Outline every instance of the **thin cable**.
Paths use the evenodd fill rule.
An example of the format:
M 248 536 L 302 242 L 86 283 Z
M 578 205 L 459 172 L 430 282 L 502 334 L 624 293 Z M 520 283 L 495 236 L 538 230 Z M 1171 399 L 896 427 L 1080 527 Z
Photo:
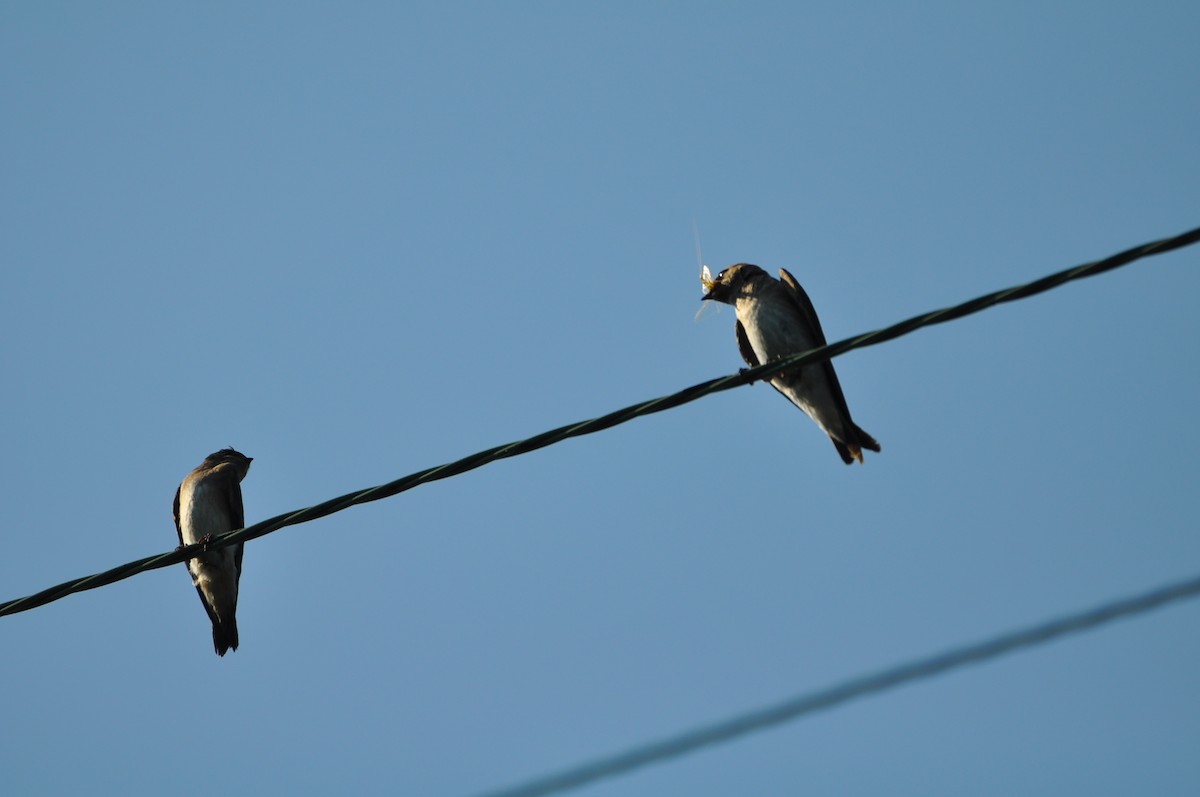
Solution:
M 461 474 L 501 459 L 525 454 L 573 438 L 609 429 L 638 417 L 677 407 L 706 396 L 767 378 L 784 369 L 833 358 L 853 349 L 879 344 L 924 327 L 963 317 L 995 305 L 1036 295 L 1071 281 L 1112 270 L 1148 256 L 1164 253 L 1200 242 L 1200 227 L 1179 235 L 1138 246 L 1099 261 L 1083 264 L 1022 285 L 991 293 L 948 308 L 932 311 L 875 331 L 692 386 L 676 393 L 642 402 L 590 420 L 564 426 L 526 439 L 492 448 L 446 464 L 417 472 L 386 484 L 350 493 L 308 508 L 287 513 L 212 538 L 206 547 L 214 549 L 260 537 L 284 527 L 311 521 L 360 504 L 393 496 L 423 484 Z M 60 599 L 70 594 L 104 586 L 144 572 L 180 563 L 201 553 L 199 544 L 118 566 L 107 571 L 65 582 L 37 593 L 0 604 L 0 616 L 16 614 Z
M 861 697 L 1043 643 L 1064 635 L 1091 629 L 1119 618 L 1142 613 L 1168 604 L 1200 595 L 1199 576 L 1129 598 L 1114 601 L 1101 606 L 871 674 L 746 713 L 672 737 L 640 746 L 619 754 L 506 789 L 487 793 L 480 797 L 537 797 L 571 790 L 601 779 L 627 773 L 631 770 L 683 756 L 700 748 L 723 743 Z

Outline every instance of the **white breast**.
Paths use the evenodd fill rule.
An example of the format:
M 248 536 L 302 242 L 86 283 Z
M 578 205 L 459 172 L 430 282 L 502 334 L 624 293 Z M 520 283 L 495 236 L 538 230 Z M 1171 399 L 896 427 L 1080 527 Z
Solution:
M 215 495 L 212 487 L 202 480 L 195 482 L 186 482 L 182 488 L 180 495 L 180 528 L 184 545 L 194 544 L 207 535 L 229 531 L 232 527 L 224 496 Z
M 739 301 L 736 310 L 746 332 L 749 341 L 760 363 L 765 363 L 784 356 L 813 348 L 815 343 L 799 316 L 789 305 L 779 301 Z
M 737 312 L 751 346 L 762 364 L 786 356 L 802 352 L 816 347 L 818 342 L 795 308 L 786 302 L 748 300 L 737 304 Z M 841 431 L 844 427 L 830 384 L 824 375 L 824 365 L 810 364 L 803 367 L 799 379 L 787 374 L 772 376 L 770 383 L 818 424 L 827 433 L 833 433 L 843 439 Z

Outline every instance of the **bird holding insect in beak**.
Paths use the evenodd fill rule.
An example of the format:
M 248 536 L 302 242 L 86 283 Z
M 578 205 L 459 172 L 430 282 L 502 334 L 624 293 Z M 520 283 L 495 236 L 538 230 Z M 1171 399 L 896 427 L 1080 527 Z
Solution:
M 788 271 L 780 268 L 778 281 L 758 266 L 740 263 L 726 268 L 713 278 L 705 266 L 700 280 L 706 292 L 702 298 L 734 306 L 737 317 L 735 331 L 740 353 L 750 368 L 824 345 L 826 340 L 812 303 L 802 287 Z M 784 371 L 769 378 L 770 384 L 810 417 L 829 437 L 844 463 L 863 462 L 862 449 L 880 452 L 880 444 L 853 422 L 832 363 L 827 360 Z

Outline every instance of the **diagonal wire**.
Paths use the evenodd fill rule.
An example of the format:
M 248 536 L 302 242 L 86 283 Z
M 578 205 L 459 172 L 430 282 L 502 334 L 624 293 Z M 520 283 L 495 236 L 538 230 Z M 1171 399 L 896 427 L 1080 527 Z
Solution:
M 1127 617 L 1200 595 L 1200 576 L 1127 598 L 1118 600 L 1081 612 L 877 672 L 824 689 L 806 694 L 672 737 L 640 746 L 619 754 L 506 789 L 487 793 L 484 797 L 539 797 L 574 789 L 601 779 L 623 774 L 640 767 L 676 758 L 701 748 L 726 742 L 851 700 L 1049 641 L 1064 635 L 1084 631 L 1123 617 Z
M 207 548 L 219 548 L 264 536 L 281 528 L 314 520 L 356 505 L 386 498 L 426 483 L 459 475 L 497 460 L 525 454 L 576 437 L 615 427 L 638 417 L 664 411 L 716 393 L 761 380 L 788 368 L 830 359 L 851 350 L 885 342 L 924 327 L 960 318 L 1002 303 L 1018 300 L 1056 288 L 1070 281 L 1107 272 L 1148 256 L 1164 253 L 1200 242 L 1200 227 L 1179 235 L 1141 245 L 1097 261 L 1089 262 L 1019 286 L 998 291 L 946 308 L 928 312 L 887 327 L 689 387 L 676 393 L 635 404 L 590 420 L 563 426 L 523 440 L 487 449 L 456 461 L 417 472 L 388 483 L 334 498 L 306 509 L 286 513 L 212 538 Z M 61 599 L 67 595 L 111 584 L 142 572 L 166 567 L 190 559 L 202 551 L 199 544 L 141 559 L 96 574 L 68 581 L 37 593 L 0 604 L 0 617 L 18 613 Z

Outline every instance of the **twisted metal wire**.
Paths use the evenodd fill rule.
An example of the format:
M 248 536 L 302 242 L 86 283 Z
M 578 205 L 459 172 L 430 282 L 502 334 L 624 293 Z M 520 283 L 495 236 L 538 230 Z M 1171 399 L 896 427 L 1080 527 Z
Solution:
M 1131 597 L 1115 601 L 1084 611 L 870 674 L 668 738 L 633 748 L 625 752 L 514 787 L 487 793 L 481 797 L 537 797 L 571 790 L 598 780 L 626 773 L 635 769 L 682 756 L 703 747 L 719 744 L 858 698 L 1036 645 L 1069 634 L 1089 630 L 1117 619 L 1143 613 L 1167 604 L 1200 596 L 1200 576 Z
M 306 509 L 290 512 L 211 538 L 206 547 L 215 549 L 264 536 L 284 527 L 311 521 L 357 505 L 390 497 L 426 483 L 458 475 L 498 460 L 521 455 L 573 438 L 612 428 L 635 418 L 671 409 L 715 393 L 767 378 L 783 370 L 836 357 L 848 351 L 885 342 L 925 327 L 957 319 L 1002 303 L 1019 300 L 1056 288 L 1071 281 L 1107 272 L 1137 260 L 1188 246 L 1200 240 L 1200 227 L 1179 235 L 1141 245 L 1097 261 L 1089 262 L 1024 284 L 995 292 L 949 307 L 922 314 L 892 325 L 733 374 L 699 383 L 675 393 L 635 404 L 589 420 L 560 427 L 526 439 L 484 450 L 453 462 L 419 471 L 391 482 L 334 498 Z M 30 595 L 0 604 L 0 617 L 33 609 L 75 593 L 104 586 L 144 572 L 180 563 L 199 554 L 203 546 L 196 544 L 166 553 L 133 561 L 99 573 L 74 579 Z

